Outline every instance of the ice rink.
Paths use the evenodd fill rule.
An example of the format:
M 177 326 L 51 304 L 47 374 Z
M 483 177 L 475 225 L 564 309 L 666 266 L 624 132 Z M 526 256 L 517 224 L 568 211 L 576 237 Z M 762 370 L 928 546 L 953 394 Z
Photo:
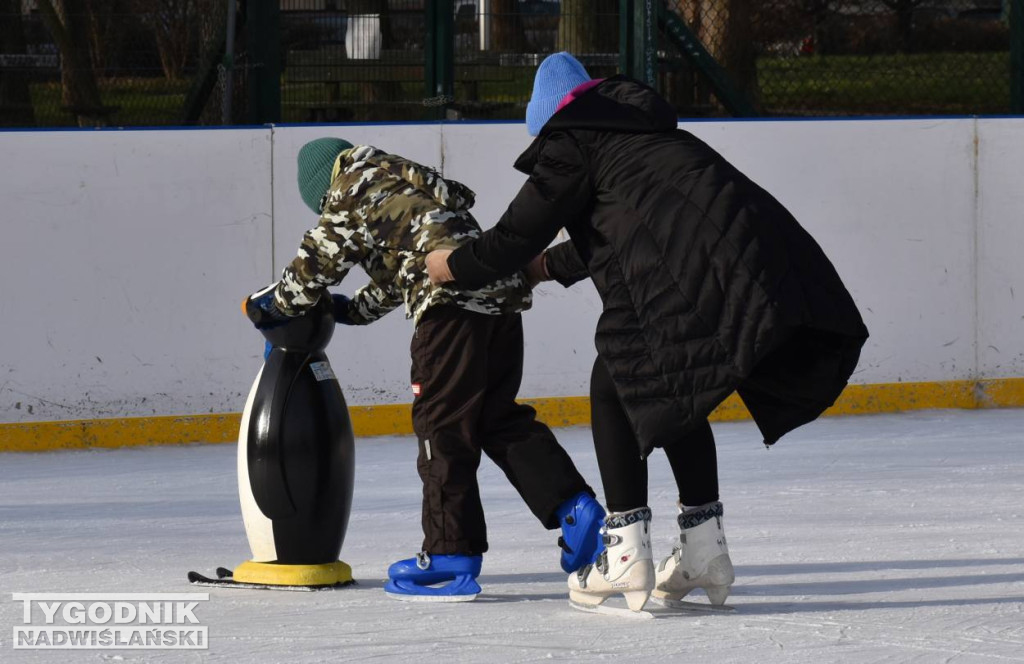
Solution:
M 565 576 L 558 568 L 557 534 L 539 526 L 494 465 L 484 460 L 480 473 L 491 544 L 480 580 L 484 592 L 476 602 L 461 604 L 407 604 L 388 599 L 381 590 L 388 563 L 417 551 L 421 538 L 413 437 L 359 439 L 353 512 L 342 556 L 352 566 L 359 585 L 339 591 L 307 593 L 196 588 L 185 582 L 188 569 L 211 573 L 218 566 L 234 567 L 248 556 L 236 492 L 234 445 L 213 445 L 34 454 L 4 454 L 0 460 L 0 662 L 206 661 L 243 662 L 532 662 L 537 661 L 760 662 L 1024 662 L 1024 410 L 949 411 L 823 419 L 784 438 L 774 449 L 765 450 L 752 422 L 716 424 L 725 526 L 737 575 L 730 615 L 659 614 L 650 622 L 576 612 L 566 604 Z M 12 602 L 11 592 L 208 592 L 212 596 L 195 612 L 211 637 L 209 651 L 13 651 L 11 626 L 21 624 L 21 603 Z M 667 463 L 659 451 L 650 463 L 655 556 L 668 555 L 675 535 L 674 492 Z M 588 428 L 556 431 L 586 477 L 602 496 Z

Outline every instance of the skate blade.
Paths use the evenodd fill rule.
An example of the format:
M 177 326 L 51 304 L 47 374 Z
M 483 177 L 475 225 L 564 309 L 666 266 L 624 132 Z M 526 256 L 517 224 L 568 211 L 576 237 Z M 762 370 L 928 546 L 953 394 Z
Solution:
M 664 607 L 676 610 L 698 613 L 722 613 L 727 614 L 735 611 L 735 607 L 728 605 L 718 605 L 665 598 L 661 598 L 652 596 L 650 599 Z
M 416 595 L 396 593 L 385 591 L 386 595 L 396 600 L 408 602 L 432 602 L 436 603 L 441 602 L 448 603 L 473 601 L 477 598 L 478 594 L 457 595 Z
M 608 606 L 602 604 L 592 605 L 580 603 L 570 599 L 569 603 L 571 607 L 584 612 L 618 616 L 619 617 L 635 619 L 647 620 L 655 618 L 654 614 L 646 611 L 634 611 L 627 608 Z

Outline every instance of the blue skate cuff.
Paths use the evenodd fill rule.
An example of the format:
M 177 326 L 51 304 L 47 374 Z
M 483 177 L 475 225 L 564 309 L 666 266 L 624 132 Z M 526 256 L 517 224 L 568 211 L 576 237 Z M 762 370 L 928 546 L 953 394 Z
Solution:
M 581 492 L 572 498 L 563 502 L 556 510 L 562 532 L 558 542 L 562 550 L 559 564 L 566 573 L 572 573 L 587 564 L 592 563 L 603 548 L 603 541 L 599 532 L 606 514 L 603 508 L 588 492 Z

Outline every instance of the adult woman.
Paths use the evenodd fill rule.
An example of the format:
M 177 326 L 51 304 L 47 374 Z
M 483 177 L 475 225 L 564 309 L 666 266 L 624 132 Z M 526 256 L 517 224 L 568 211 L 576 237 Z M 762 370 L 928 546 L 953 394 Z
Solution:
M 706 416 L 733 391 L 739 392 L 769 445 L 791 430 L 814 419 L 837 399 L 856 365 L 867 331 L 852 299 L 823 251 L 781 204 L 704 143 L 678 127 L 672 107 L 647 86 L 621 76 L 594 82 L 572 56 L 563 52 L 547 58 L 539 67 L 527 116 L 528 129 L 537 138 L 515 164 L 530 176 L 496 226 L 453 252 L 435 251 L 426 260 L 431 279 L 471 288 L 528 266 L 535 279 L 553 278 L 566 286 L 590 276 L 602 298 L 603 310 L 595 333 L 598 355 L 591 381 L 593 433 L 609 511 L 605 528 L 609 551 L 592 567 L 570 578 L 571 599 L 593 606 L 622 591 L 633 610 L 641 608 L 655 584 L 648 529 L 646 458 L 656 446 L 666 449 L 680 492 L 680 546 L 658 566 L 655 596 L 677 600 L 695 587 L 704 587 L 715 604 L 725 600 L 734 577 L 722 529 L 714 441 Z M 564 226 L 572 240 L 543 251 Z

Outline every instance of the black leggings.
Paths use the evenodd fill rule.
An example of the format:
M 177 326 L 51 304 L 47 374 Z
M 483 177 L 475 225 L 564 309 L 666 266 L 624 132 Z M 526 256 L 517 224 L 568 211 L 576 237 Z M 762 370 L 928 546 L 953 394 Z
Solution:
M 613 512 L 622 512 L 648 505 L 648 484 L 647 461 L 641 458 L 639 445 L 605 364 L 599 357 L 594 364 L 591 380 L 591 416 L 595 448 L 608 509 Z M 717 501 L 719 497 L 716 449 L 711 427 L 706 420 L 681 440 L 664 448 L 679 491 L 680 502 L 688 507 Z

